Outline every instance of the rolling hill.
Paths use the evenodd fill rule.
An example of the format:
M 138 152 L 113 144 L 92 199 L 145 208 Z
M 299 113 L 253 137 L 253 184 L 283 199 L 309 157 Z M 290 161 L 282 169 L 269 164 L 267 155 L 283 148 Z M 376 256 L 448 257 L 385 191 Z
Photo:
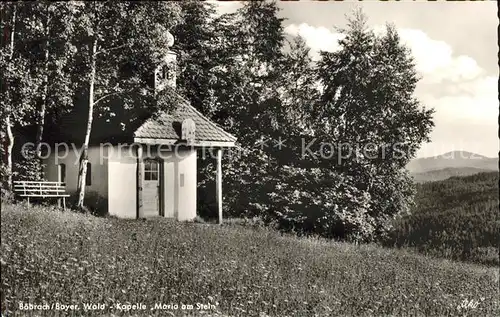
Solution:
M 479 173 L 493 171 L 498 171 L 498 158 L 492 158 L 469 152 L 463 151 L 452 151 L 438 156 L 415 159 L 408 164 L 407 168 L 417 183 L 444 180 L 450 177 L 459 176 L 467 176 Z
M 417 184 L 417 194 L 415 198 L 416 205 L 411 214 L 396 221 L 393 243 L 397 245 L 413 247 L 426 254 L 432 254 L 437 256 L 463 260 L 492 265 L 498 265 L 498 247 L 500 218 L 498 212 L 498 192 L 499 172 L 488 172 L 462 177 L 453 177 L 440 181 Z
M 416 173 L 412 174 L 416 183 L 433 182 L 447 179 L 451 177 L 469 176 L 472 175 L 485 172 L 489 172 L 493 171 L 489 169 L 484 169 L 472 167 L 449 167 L 445 168 L 436 170 L 431 170 L 426 172 L 420 173 Z

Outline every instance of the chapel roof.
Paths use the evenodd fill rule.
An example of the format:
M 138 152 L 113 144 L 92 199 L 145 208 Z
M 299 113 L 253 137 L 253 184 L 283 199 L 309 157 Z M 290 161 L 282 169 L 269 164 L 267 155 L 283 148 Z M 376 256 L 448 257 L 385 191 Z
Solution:
M 174 139 L 176 140 L 181 138 L 181 125 L 183 120 L 188 119 L 192 119 L 195 124 L 195 142 L 203 141 L 220 142 L 236 142 L 236 137 L 227 132 L 202 114 L 185 100 L 181 98 L 181 101 L 173 111 L 172 113 L 162 113 L 145 121 L 134 133 L 134 138 L 165 139 Z

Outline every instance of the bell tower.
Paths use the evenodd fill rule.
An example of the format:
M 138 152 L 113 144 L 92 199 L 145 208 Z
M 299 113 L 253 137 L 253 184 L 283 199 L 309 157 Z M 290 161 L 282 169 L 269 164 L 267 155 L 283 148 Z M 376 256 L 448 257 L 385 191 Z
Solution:
M 161 90 L 166 87 L 169 87 L 175 89 L 176 87 L 176 53 L 170 50 L 174 43 L 174 37 L 169 31 L 166 36 L 167 36 L 167 44 L 169 49 L 168 52 L 159 65 L 155 71 L 154 82 L 155 90 Z

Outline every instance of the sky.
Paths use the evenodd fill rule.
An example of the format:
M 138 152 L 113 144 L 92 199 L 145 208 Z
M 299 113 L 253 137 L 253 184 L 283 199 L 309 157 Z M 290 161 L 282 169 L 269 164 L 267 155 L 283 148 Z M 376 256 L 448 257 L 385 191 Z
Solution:
M 280 16 L 286 19 L 284 22 L 285 32 L 291 36 L 302 36 L 310 48 L 313 57 L 317 57 L 320 50 L 331 51 L 338 49 L 337 41 L 340 37 L 335 28 L 345 26 L 347 15 L 360 6 L 368 18 L 368 25 L 378 33 L 387 22 L 395 25 L 403 41 L 411 50 L 416 62 L 416 68 L 422 78 L 417 87 L 415 97 L 426 107 L 435 109 L 434 120 L 435 126 L 431 134 L 431 143 L 423 144 L 416 157 L 436 156 L 451 151 L 463 150 L 491 157 L 498 157 L 499 148 L 498 131 L 498 58 L 497 32 L 498 22 L 496 1 L 464 2 L 391 1 L 387 2 L 373 1 L 279 1 Z M 242 3 L 235 1 L 226 2 L 216 1 L 220 13 L 235 11 Z

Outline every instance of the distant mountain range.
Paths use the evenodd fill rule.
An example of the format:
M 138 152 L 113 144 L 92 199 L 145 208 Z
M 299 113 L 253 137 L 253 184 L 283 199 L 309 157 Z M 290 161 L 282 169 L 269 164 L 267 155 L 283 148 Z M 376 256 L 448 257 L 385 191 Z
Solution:
M 483 172 L 498 171 L 498 158 L 491 158 L 470 152 L 462 151 L 453 151 L 438 156 L 415 159 L 408 164 L 407 168 L 411 174 L 415 179 L 416 182 L 423 182 L 443 180 L 455 176 L 467 176 Z

